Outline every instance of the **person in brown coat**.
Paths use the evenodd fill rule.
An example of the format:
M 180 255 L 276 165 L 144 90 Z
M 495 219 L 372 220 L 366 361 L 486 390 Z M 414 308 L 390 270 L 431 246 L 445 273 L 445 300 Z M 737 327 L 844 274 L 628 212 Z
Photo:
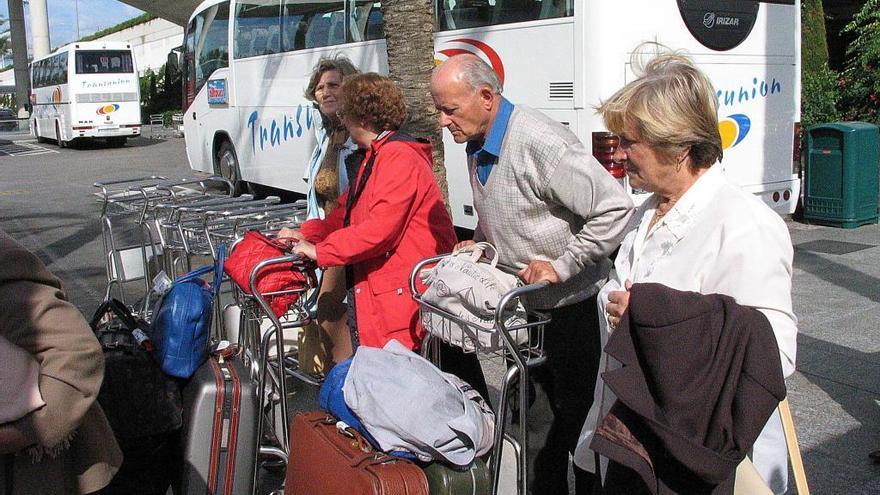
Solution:
M 0 495 L 25 495 L 84 494 L 96 491 L 107 485 L 121 464 L 122 455 L 105 416 L 96 400 L 103 378 L 104 367 L 102 349 L 82 315 L 67 299 L 59 279 L 49 272 L 39 259 L 0 230 L 0 336 L 32 355 L 39 364 L 38 386 L 44 405 L 20 418 L 0 424 Z

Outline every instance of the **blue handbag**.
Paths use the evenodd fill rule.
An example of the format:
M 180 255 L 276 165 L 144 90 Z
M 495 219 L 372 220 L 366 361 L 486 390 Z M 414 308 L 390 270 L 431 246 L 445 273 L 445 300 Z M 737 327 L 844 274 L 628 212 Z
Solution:
M 213 303 L 218 293 L 223 274 L 223 264 L 225 256 L 224 246 L 220 245 L 217 266 L 206 266 L 195 270 L 175 280 L 168 291 L 158 300 L 154 308 L 151 326 L 151 336 L 156 350 L 155 356 L 163 371 L 169 375 L 186 379 L 190 378 L 207 357 L 208 342 L 213 314 Z M 199 277 L 212 271 L 216 274 L 211 285 Z

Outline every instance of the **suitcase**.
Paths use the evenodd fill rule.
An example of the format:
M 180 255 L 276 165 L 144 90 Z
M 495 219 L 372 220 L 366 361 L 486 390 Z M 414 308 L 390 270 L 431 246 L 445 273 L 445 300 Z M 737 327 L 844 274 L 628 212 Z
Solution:
M 482 495 L 491 493 L 491 474 L 485 462 L 477 457 L 467 470 L 458 469 L 436 462 L 429 464 L 424 470 L 431 495 Z
M 290 434 L 291 451 L 285 479 L 285 495 L 429 495 L 429 489 L 424 472 L 415 464 L 404 459 L 396 458 L 375 450 L 360 434 L 350 428 L 337 427 L 337 420 L 328 413 L 320 411 L 296 414 Z
M 211 494 L 224 495 L 252 493 L 253 489 L 258 436 L 256 427 L 257 421 L 257 391 L 248 369 L 239 356 L 231 356 L 225 359 L 212 355 L 197 370 L 183 393 L 185 422 L 184 426 L 182 487 L 185 494 Z

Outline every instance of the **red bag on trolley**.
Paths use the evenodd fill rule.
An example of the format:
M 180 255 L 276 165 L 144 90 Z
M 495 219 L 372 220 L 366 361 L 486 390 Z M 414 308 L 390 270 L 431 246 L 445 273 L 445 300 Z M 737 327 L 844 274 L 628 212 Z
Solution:
M 246 232 L 242 240 L 237 243 L 232 252 L 225 261 L 224 270 L 246 294 L 251 294 L 249 278 L 257 264 L 267 259 L 281 257 L 289 254 L 291 246 L 296 240 L 290 238 L 291 244 L 271 239 L 256 231 L 251 230 Z M 256 281 L 258 291 L 263 294 L 306 287 L 307 274 L 295 269 L 287 264 L 278 264 L 264 268 L 259 274 Z M 281 317 L 297 301 L 301 293 L 297 292 L 277 295 L 269 297 L 269 305 L 276 316 Z

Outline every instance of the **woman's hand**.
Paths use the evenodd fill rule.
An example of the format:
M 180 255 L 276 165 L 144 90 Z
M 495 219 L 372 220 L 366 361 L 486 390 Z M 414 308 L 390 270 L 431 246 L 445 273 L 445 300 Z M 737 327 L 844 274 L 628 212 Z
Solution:
M 625 291 L 611 291 L 608 296 L 608 303 L 605 308 L 609 325 L 611 329 L 616 329 L 620 322 L 623 314 L 628 307 L 630 295 L 630 290 L 632 286 L 632 281 L 626 280 L 624 284 Z
M 284 239 L 291 238 L 300 241 L 304 240 L 303 236 L 299 230 L 287 227 L 284 227 L 278 232 L 277 237 L 279 239 Z
M 309 242 L 301 239 L 298 243 L 293 246 L 292 252 L 301 256 L 307 258 L 311 260 L 316 261 L 316 250 L 315 245 Z
M 452 252 L 455 253 L 464 248 L 475 244 L 475 241 L 471 240 L 466 240 L 458 243 L 454 245 L 453 250 Z

